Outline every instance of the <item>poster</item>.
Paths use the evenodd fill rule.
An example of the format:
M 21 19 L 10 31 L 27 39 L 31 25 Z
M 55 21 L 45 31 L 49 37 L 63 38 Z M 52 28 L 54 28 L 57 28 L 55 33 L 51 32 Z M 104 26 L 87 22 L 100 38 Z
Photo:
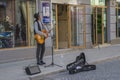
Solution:
M 50 3 L 48 2 L 43 2 L 42 4 L 43 16 L 43 23 L 50 23 Z

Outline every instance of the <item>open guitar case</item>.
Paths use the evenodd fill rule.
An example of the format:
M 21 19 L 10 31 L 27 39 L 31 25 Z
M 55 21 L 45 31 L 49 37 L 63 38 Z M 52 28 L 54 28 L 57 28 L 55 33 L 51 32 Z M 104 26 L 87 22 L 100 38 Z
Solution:
M 66 66 L 66 68 L 69 72 L 69 74 L 74 74 L 79 72 L 88 71 L 95 70 L 96 69 L 96 65 L 92 65 L 87 63 L 84 52 L 80 53 L 80 55 L 76 57 L 76 60 L 74 62 L 70 63 Z

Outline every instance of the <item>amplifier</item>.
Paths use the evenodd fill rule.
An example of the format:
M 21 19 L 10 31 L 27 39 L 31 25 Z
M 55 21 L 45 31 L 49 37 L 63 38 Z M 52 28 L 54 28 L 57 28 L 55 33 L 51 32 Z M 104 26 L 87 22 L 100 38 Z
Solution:
M 27 66 L 25 69 L 27 75 L 32 75 L 36 74 L 41 73 L 41 71 L 38 65 L 34 65 L 32 66 Z

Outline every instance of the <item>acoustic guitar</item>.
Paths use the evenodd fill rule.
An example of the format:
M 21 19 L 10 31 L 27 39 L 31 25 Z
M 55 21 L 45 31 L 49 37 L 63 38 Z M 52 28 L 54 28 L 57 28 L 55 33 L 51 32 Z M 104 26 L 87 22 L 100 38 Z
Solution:
M 42 44 L 46 41 L 44 40 L 48 38 L 48 33 L 50 33 L 53 28 L 52 29 L 47 32 L 47 31 L 43 29 L 42 32 L 46 34 L 46 38 L 44 35 L 35 34 L 34 37 L 36 41 L 40 44 Z

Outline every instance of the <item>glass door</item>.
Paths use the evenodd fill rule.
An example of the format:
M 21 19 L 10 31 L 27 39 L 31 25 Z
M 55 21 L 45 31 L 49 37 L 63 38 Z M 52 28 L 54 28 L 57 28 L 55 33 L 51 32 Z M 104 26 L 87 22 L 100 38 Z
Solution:
M 58 22 L 58 27 L 57 25 L 58 29 L 58 48 L 60 49 L 64 49 L 69 48 L 68 43 L 68 5 L 64 4 L 57 4 L 57 12 L 58 20 L 57 18 Z
M 107 29 L 106 16 L 106 8 L 102 7 L 93 7 L 92 12 L 92 41 L 93 45 L 95 45 L 102 44 L 107 42 Z
M 120 35 L 120 3 L 117 3 L 116 10 L 116 35 L 119 39 Z
M 64 49 L 74 47 L 74 48 L 77 47 L 83 47 L 81 48 L 85 47 L 86 43 L 85 45 L 86 42 L 85 33 L 85 25 L 86 27 L 85 22 L 86 24 L 85 17 L 85 7 L 83 6 L 66 5 L 64 4 L 52 4 L 52 23 L 53 29 L 54 41 L 54 45 L 55 49 Z
M 70 5 L 69 8 L 69 20 L 68 25 L 69 23 L 70 38 L 69 36 L 70 40 L 69 38 L 70 42 L 69 40 L 70 46 L 71 47 L 85 47 L 86 40 L 85 37 L 85 25 L 86 27 L 85 22 L 86 24 L 85 19 L 85 7 L 83 6 L 78 6 Z
M 34 24 L 33 26 L 34 21 L 34 17 L 33 16 L 36 10 L 36 4 L 35 0 L 30 0 L 28 1 L 27 2 L 27 20 L 28 32 L 27 30 L 28 36 L 28 40 L 29 46 L 34 46 L 35 45 L 34 32 L 34 26 L 33 28 Z
M 55 49 L 58 49 L 58 23 L 57 10 L 57 4 L 52 4 L 52 21 L 53 31 L 53 35 L 54 39 L 53 40 L 53 44 Z

